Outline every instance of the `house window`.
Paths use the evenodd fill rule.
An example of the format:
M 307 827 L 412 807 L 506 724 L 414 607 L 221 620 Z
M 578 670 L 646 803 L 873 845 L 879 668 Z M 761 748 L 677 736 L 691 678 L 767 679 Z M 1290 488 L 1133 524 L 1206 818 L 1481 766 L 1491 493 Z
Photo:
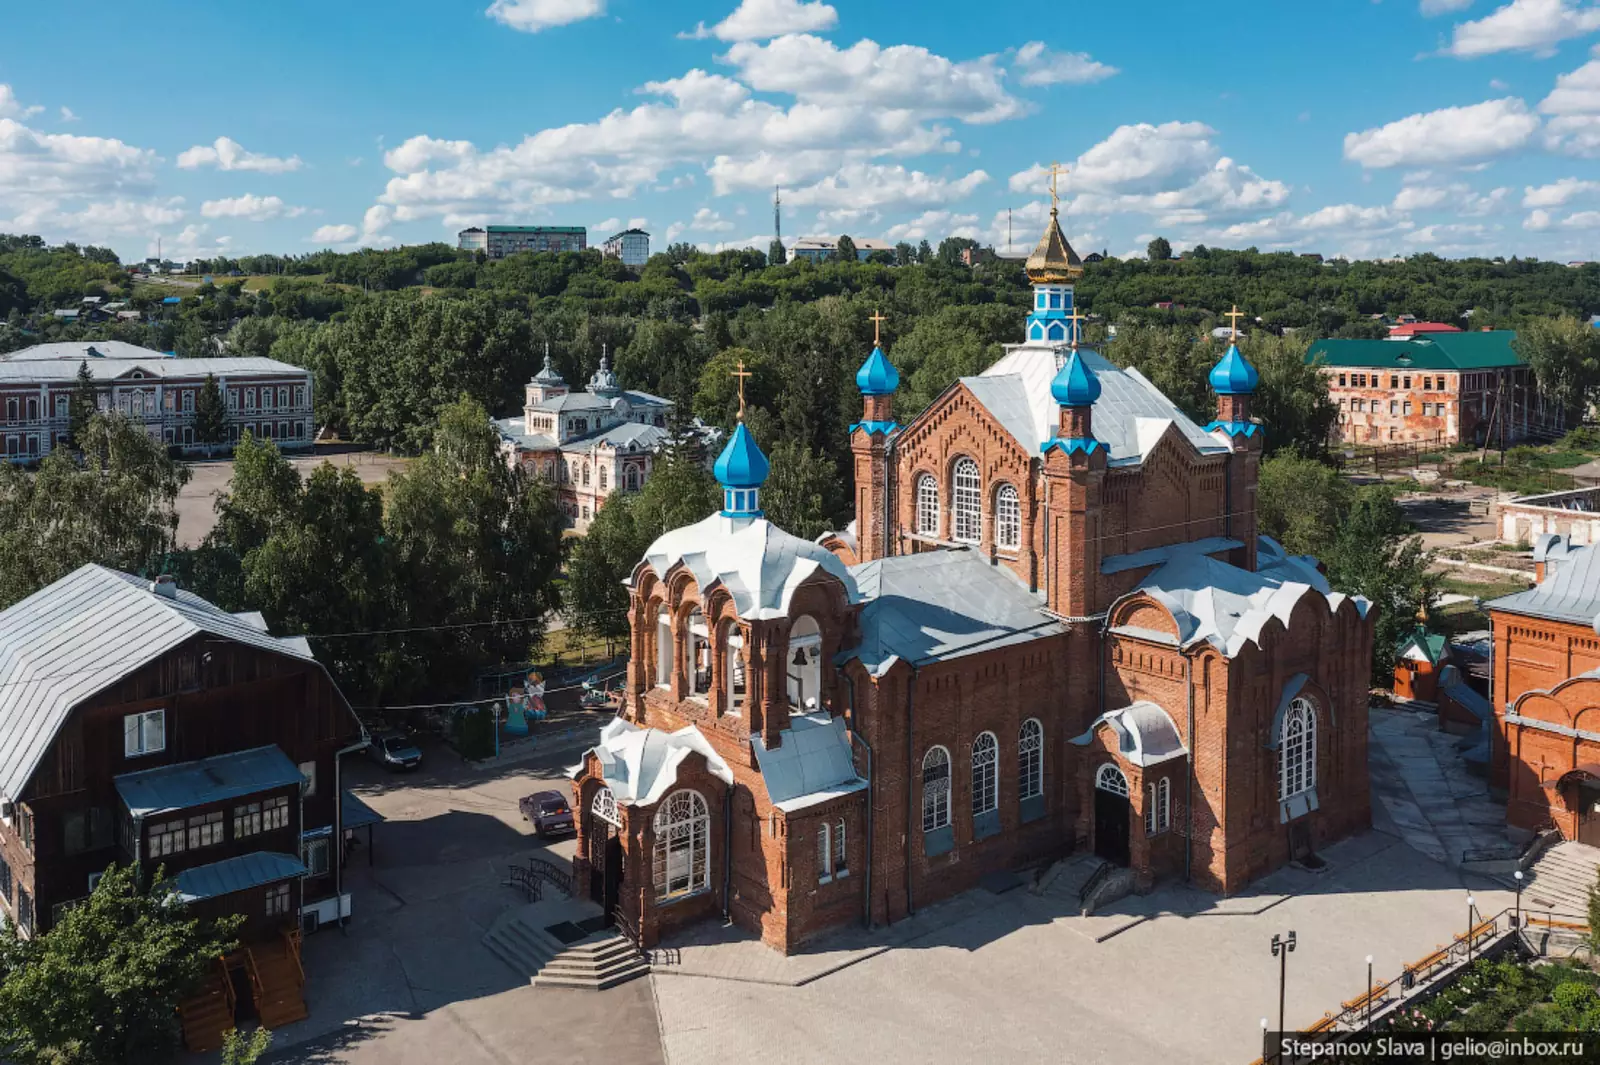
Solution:
M 1340 374 L 1338 377 L 1338 383 L 1340 387 L 1347 387 L 1347 374 Z
M 59 419 L 65 418 L 69 416 L 69 398 L 64 395 L 59 395 L 55 397 L 55 417 Z
M 189 850 L 194 850 L 220 843 L 224 840 L 224 812 L 220 810 L 187 818 L 188 829 L 187 844 Z
M 34 910 L 32 897 L 26 889 L 19 887 L 17 893 L 17 923 L 20 928 L 31 936 L 34 924 Z
M 654 818 L 653 878 L 658 900 L 665 901 L 692 894 L 709 888 L 709 816 L 705 800 L 695 791 L 683 790 L 674 793 L 665 800 Z
M 1168 778 L 1164 778 L 1146 785 L 1145 831 L 1147 836 L 1154 835 L 1167 831 L 1170 827 L 1170 784 Z
M 31 810 L 19 803 L 16 807 L 17 834 L 25 850 L 31 853 L 34 848 L 34 822 Z
M 1010 485 L 1002 485 L 997 493 L 995 512 L 995 538 L 998 548 L 1006 550 L 1016 550 L 1020 545 L 1020 509 L 1017 489 Z
M 1412 380 L 1410 376 L 1405 376 L 1403 379 L 1403 388 L 1408 389 L 1412 388 L 1411 382 Z
M 922 771 L 923 791 L 922 806 L 924 831 L 928 832 L 947 827 L 950 822 L 950 760 L 948 752 L 941 746 L 935 746 L 928 751 L 924 758 Z
M 182 394 L 182 411 L 186 413 L 193 412 L 195 404 L 195 393 L 191 390 L 185 390 Z
M 833 871 L 836 879 L 843 878 L 848 875 L 848 867 L 846 825 L 845 820 L 841 818 L 835 823 L 832 835 L 833 849 Z
M 113 826 L 110 811 L 103 807 L 92 807 L 85 810 L 69 812 L 63 818 L 64 853 L 70 856 L 102 849 L 111 845 L 113 841 Z
M 303 861 L 308 871 L 307 875 L 315 877 L 328 875 L 330 867 L 330 841 L 328 836 L 304 841 L 303 846 Z
M 1043 732 L 1041 723 L 1034 718 L 1024 722 L 1019 732 L 1018 761 L 1018 783 L 1019 799 L 1027 799 L 1042 795 Z
M 233 814 L 234 822 L 233 835 L 236 840 L 250 837 L 262 833 L 262 804 L 258 802 L 235 806 Z
M 613 792 L 607 787 L 601 787 L 596 793 L 591 805 L 591 810 L 595 817 L 609 825 L 620 828 L 621 822 Z
M 186 838 L 186 826 L 184 821 L 178 820 L 154 825 L 149 829 L 149 857 L 157 858 L 184 853 Z
M 582 464 L 581 471 L 581 484 L 585 487 L 589 486 L 590 482 L 590 464 L 586 461 Z
M 608 472 L 605 466 L 598 467 L 598 487 L 601 489 L 608 489 Z
M 955 463 L 953 478 L 953 539 L 960 542 L 977 543 L 981 538 L 981 482 L 977 462 L 964 457 Z
M 1313 705 L 1306 699 L 1300 696 L 1292 701 L 1283 720 L 1280 737 L 1280 802 L 1297 795 L 1311 790 L 1315 787 L 1315 719 Z
M 976 816 L 996 809 L 998 804 L 997 780 L 998 745 L 994 734 L 985 731 L 974 740 L 972 751 L 972 813 Z
M 1398 401 L 1392 399 L 1389 403 L 1389 414 L 1393 415 L 1398 413 Z
M 1408 400 L 1403 402 L 1403 414 L 1410 415 L 1413 411 L 1413 405 L 1411 401 Z
M 164 708 L 151 711 L 124 716 L 124 737 L 125 757 L 138 757 L 165 750 L 165 733 Z
M 317 792 L 317 766 L 315 761 L 301 762 L 298 767 L 304 781 L 302 792 L 305 797 L 314 797 Z
M 265 899 L 265 914 L 268 918 L 286 915 L 290 912 L 290 885 L 287 881 L 274 885 L 267 889 Z
M 917 532 L 922 536 L 937 537 L 939 529 L 939 495 L 936 481 L 931 475 L 925 474 L 917 478 L 916 496 L 917 518 Z
M 0 899 L 9 909 L 12 899 L 12 872 L 9 864 L 1 854 L 0 857 Z
M 818 855 L 818 882 L 826 884 L 833 880 L 833 854 L 830 825 L 825 822 L 819 822 L 817 831 Z
M 277 391 L 277 405 L 279 409 L 286 409 L 288 406 L 289 391 L 287 387 L 279 387 Z
M 639 484 L 637 470 L 633 467 L 629 467 L 625 472 L 624 479 L 624 486 L 627 491 L 637 491 Z
M 1104 763 L 1097 771 L 1095 782 L 1096 788 L 1125 798 L 1129 796 L 1129 783 L 1121 771 L 1113 763 Z

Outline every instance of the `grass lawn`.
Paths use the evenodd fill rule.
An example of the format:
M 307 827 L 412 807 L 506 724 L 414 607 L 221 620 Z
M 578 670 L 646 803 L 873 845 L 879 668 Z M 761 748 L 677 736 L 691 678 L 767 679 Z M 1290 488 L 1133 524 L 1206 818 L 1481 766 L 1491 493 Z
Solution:
M 1480 580 L 1446 575 L 1440 582 L 1440 590 L 1445 593 L 1463 595 L 1480 598 L 1485 600 L 1525 590 L 1532 585 L 1531 579 L 1526 581 L 1509 578 L 1502 580 Z

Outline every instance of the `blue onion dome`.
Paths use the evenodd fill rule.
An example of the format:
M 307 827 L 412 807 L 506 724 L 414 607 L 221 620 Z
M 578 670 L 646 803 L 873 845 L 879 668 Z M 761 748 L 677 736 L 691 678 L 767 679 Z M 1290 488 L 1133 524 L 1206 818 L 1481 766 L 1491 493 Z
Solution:
M 1074 348 L 1051 383 L 1051 394 L 1059 405 L 1069 407 L 1079 407 L 1090 406 L 1101 396 L 1102 386 L 1078 350 Z
M 1258 371 L 1241 354 L 1236 343 L 1231 343 L 1222 358 L 1209 374 L 1209 382 L 1214 392 L 1221 395 L 1251 394 L 1256 389 L 1259 379 Z
M 893 394 L 897 390 L 899 382 L 899 373 L 880 348 L 876 345 L 858 371 L 856 378 L 858 389 L 862 395 L 869 396 Z
M 769 462 L 744 424 L 740 421 L 731 438 L 715 463 L 713 471 L 716 478 L 725 488 L 753 488 L 761 486 L 768 476 Z

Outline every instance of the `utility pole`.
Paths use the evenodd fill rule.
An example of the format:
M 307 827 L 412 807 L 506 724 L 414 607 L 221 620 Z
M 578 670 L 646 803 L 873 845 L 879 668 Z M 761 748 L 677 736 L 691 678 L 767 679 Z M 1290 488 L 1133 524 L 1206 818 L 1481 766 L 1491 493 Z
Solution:
M 1008 256 L 1012 254 L 1013 237 L 1012 222 L 1012 209 L 1008 206 L 1007 213 L 1008 221 L 1007 252 Z

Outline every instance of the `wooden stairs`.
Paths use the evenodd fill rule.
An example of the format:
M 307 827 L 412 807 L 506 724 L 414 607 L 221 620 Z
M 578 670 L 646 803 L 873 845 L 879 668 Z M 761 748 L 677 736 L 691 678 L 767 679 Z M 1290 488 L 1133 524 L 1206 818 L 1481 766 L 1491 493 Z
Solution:
M 234 1029 L 240 1008 L 232 977 L 234 970 L 242 969 L 248 976 L 255 1014 L 262 1028 L 274 1029 L 308 1017 L 303 991 L 305 978 L 300 958 L 300 932 L 290 930 L 277 941 L 246 946 L 225 957 L 219 957 L 207 975 L 202 987 L 179 1007 L 185 1045 L 192 1052 L 212 1051 L 222 1047 L 226 1033 Z

